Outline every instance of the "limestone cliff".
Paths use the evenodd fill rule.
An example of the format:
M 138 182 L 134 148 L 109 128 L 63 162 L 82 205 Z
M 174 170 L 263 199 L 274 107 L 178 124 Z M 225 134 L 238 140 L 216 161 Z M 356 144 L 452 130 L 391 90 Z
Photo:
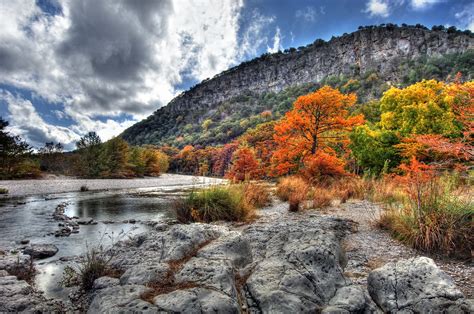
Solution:
M 190 124 L 195 133 L 200 130 L 194 124 L 202 122 L 204 118 L 209 118 L 219 105 L 242 95 L 251 95 L 256 96 L 271 92 L 277 93 L 291 86 L 318 82 L 332 75 L 351 77 L 372 71 L 386 82 L 397 83 L 401 81 L 400 65 L 404 62 L 422 57 L 433 57 L 449 54 L 462 53 L 474 48 L 474 36 L 466 32 L 429 30 L 423 27 L 399 27 L 390 25 L 386 26 L 362 28 L 355 32 L 334 38 L 327 42 L 318 39 L 312 44 L 300 49 L 293 49 L 273 54 L 268 54 L 225 71 L 208 80 L 204 81 L 172 100 L 168 105 L 157 110 L 152 116 L 128 129 L 122 134 L 123 138 L 134 144 L 164 144 L 165 140 L 183 135 L 183 127 Z M 224 108 L 219 108 L 218 120 L 230 119 Z M 232 106 L 239 107 L 239 101 Z M 194 134 L 194 142 L 199 142 Z

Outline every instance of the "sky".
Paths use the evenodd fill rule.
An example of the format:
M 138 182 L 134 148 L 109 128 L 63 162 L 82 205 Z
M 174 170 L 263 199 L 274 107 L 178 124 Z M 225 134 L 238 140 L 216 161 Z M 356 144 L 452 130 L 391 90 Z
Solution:
M 146 117 L 188 88 L 231 67 L 265 53 L 306 45 L 318 38 L 328 40 L 332 37 L 355 31 L 362 25 L 377 25 L 383 23 L 437 25 L 453 26 L 474 31 L 474 0 L 231 0 L 0 0 L 0 116 L 9 121 L 11 132 L 22 137 L 36 148 L 43 146 L 45 142 L 60 142 L 68 149 L 73 149 L 76 141 L 89 131 L 96 131 L 104 141 L 118 135 L 126 128 Z

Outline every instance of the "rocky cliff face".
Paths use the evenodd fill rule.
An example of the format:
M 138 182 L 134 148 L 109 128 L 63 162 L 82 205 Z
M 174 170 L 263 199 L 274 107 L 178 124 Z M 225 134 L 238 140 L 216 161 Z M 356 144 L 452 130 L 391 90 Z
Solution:
M 136 144 L 159 141 L 161 137 L 170 133 L 165 128 L 150 138 L 146 133 L 153 133 L 155 128 L 161 128 L 159 122 L 161 116 L 171 119 L 181 116 L 186 116 L 190 110 L 213 109 L 218 104 L 237 96 L 250 93 L 258 95 L 269 91 L 278 92 L 290 86 L 322 81 L 320 80 L 331 75 L 344 75 L 349 77 L 370 71 L 374 71 L 387 82 L 396 82 L 400 80 L 399 66 L 403 61 L 416 59 L 425 56 L 429 57 L 455 53 L 461 53 L 474 48 L 474 35 L 459 32 L 433 31 L 420 27 L 370 27 L 332 39 L 328 42 L 318 40 L 303 49 L 292 49 L 284 53 L 279 53 L 263 56 L 230 69 L 209 80 L 205 80 L 193 88 L 175 98 L 166 106 L 158 110 L 149 118 L 131 127 L 122 134 L 125 139 Z

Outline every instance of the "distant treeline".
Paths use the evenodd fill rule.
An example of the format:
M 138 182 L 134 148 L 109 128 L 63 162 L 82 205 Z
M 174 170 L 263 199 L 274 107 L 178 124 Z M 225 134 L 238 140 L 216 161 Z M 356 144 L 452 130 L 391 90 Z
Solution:
M 36 152 L 33 151 L 32 147 L 18 136 L 13 135 L 5 130 L 9 123 L 0 117 L 0 179 L 38 178 L 43 173 L 61 174 L 91 178 L 123 178 L 145 176 L 156 176 L 168 170 L 168 156 L 151 146 L 139 147 L 131 146 L 121 138 L 115 138 L 103 143 L 98 135 L 94 132 L 89 132 L 76 143 L 77 149 L 72 152 L 64 152 L 62 144 L 50 142 Z

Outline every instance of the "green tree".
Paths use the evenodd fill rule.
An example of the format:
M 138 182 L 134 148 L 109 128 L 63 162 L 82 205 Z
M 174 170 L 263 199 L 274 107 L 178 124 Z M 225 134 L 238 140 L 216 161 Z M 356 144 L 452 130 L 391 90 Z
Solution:
M 79 157 L 79 164 L 77 165 L 79 174 L 84 176 L 91 177 L 98 177 L 101 173 L 103 166 L 101 157 L 102 149 L 102 142 L 99 136 L 94 132 L 90 132 L 82 137 L 76 144 L 77 150 Z
M 131 175 L 129 166 L 130 148 L 127 142 L 121 138 L 115 137 L 105 143 L 102 152 L 102 158 L 104 165 L 104 171 L 102 174 L 103 176 L 120 177 L 129 176 Z
M 379 175 L 384 169 L 389 170 L 399 165 L 401 158 L 397 149 L 393 146 L 400 143 L 399 139 L 393 131 L 381 130 L 367 125 L 363 125 L 355 128 L 350 136 L 351 142 L 350 147 L 358 165 L 364 170 L 364 173 L 374 175 Z
M 7 121 L 0 117 L 0 178 L 4 179 L 16 177 L 29 176 L 35 176 L 39 174 L 39 170 L 36 164 L 32 162 L 29 158 L 31 155 L 32 150 L 30 146 L 18 136 L 10 134 L 6 129 L 9 125 Z

